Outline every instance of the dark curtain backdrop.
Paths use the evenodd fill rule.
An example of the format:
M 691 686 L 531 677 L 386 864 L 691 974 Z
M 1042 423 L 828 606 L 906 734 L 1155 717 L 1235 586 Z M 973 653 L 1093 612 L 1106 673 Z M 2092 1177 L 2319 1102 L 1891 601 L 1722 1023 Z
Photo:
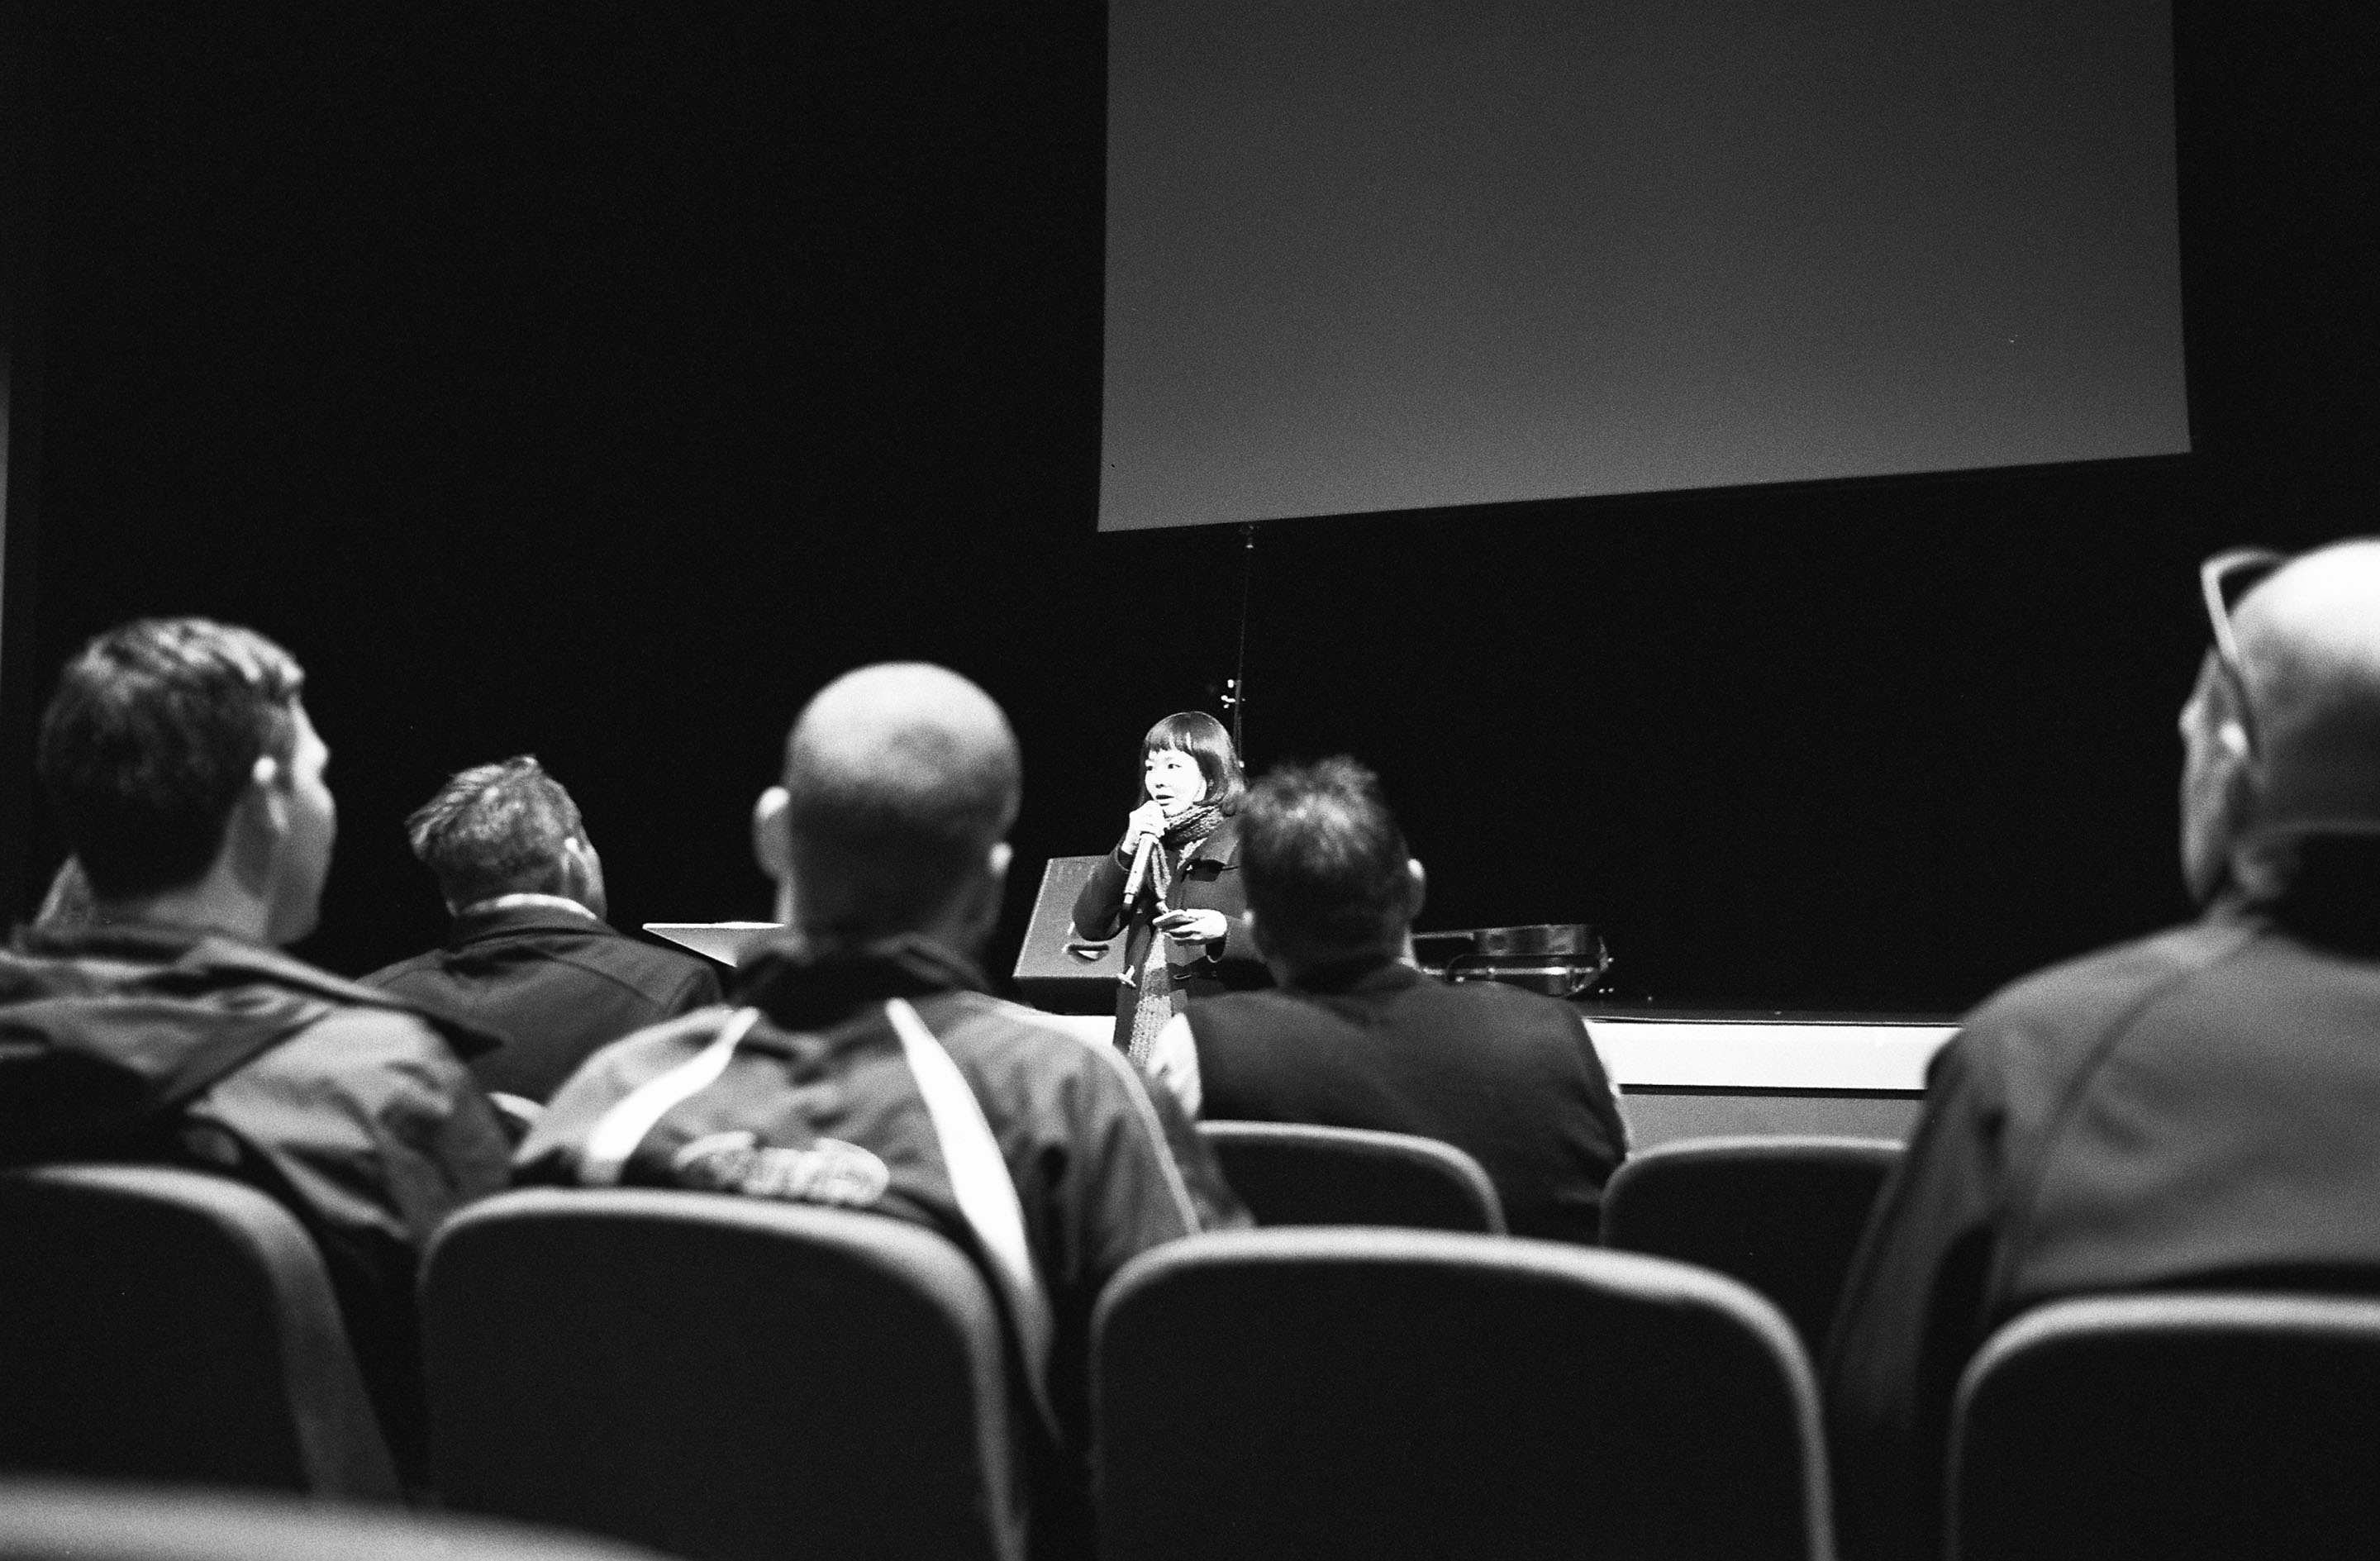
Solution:
M 398 823 L 453 768 L 533 750 L 577 793 L 611 870 L 618 922 L 764 914 L 744 822 L 793 712 L 830 675 L 880 657 L 929 657 L 977 676 L 1013 713 L 1028 757 L 1003 968 L 1044 856 L 1105 848 L 1129 803 L 1136 737 L 1159 715 L 1214 701 L 1233 663 L 1243 555 L 1235 530 L 1096 537 L 1103 91 L 1100 7 L 150 5 L 79 0 L 45 7 L 51 139 L 40 564 L 30 677 L 43 682 L 87 635 L 135 613 L 203 611 L 263 627 L 303 659 L 343 814 L 323 929 L 299 951 L 355 973 L 436 940 L 443 919 Z M 1586 918 L 1607 929 L 1627 986 L 1667 1004 L 1952 1010 L 2028 968 L 2176 918 L 2174 719 L 2204 643 L 2192 569 L 2215 546 L 2373 530 L 2374 25 L 2362 6 L 2249 8 L 2185 0 L 2179 17 L 2183 254 L 2195 454 L 2174 461 L 1271 525 L 1259 533 L 1249 647 L 1251 759 L 1352 751 L 1379 768 L 1432 878 L 1428 926 Z M 64 849 L 38 811 L 26 824 L 36 880 Z

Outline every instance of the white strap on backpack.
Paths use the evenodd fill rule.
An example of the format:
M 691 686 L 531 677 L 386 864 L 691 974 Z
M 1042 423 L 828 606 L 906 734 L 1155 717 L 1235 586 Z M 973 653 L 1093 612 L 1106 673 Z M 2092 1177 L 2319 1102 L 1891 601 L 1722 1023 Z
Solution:
M 712 1041 L 694 1058 L 647 1081 L 618 1101 L 596 1122 L 579 1159 L 578 1179 L 582 1185 L 606 1187 L 617 1185 L 629 1156 L 667 1111 L 710 1086 L 723 1073 L 736 1046 L 761 1016 L 759 1009 L 747 1007 L 732 1013 Z
M 954 1061 L 907 1001 L 896 998 L 886 1002 L 886 1014 L 899 1038 L 935 1130 L 959 1207 L 987 1257 L 1014 1327 L 1034 1405 L 1054 1439 L 1060 1432 L 1048 1395 L 1047 1375 L 1054 1327 L 1051 1305 L 1028 1246 L 1021 1204 L 1005 1161 L 976 1096 Z

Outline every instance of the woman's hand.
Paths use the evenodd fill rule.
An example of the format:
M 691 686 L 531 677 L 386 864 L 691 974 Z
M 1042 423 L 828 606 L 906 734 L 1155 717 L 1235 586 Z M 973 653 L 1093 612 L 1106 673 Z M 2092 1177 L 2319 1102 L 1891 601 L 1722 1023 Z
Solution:
M 1188 953 L 1205 953 L 1204 945 L 1223 938 L 1228 931 L 1228 920 L 1221 912 L 1203 909 L 1173 910 L 1155 919 L 1152 926 L 1178 948 Z
M 1139 837 L 1146 835 L 1161 838 L 1168 822 L 1158 803 L 1151 799 L 1136 808 L 1129 816 L 1121 851 L 1128 858 L 1137 851 Z

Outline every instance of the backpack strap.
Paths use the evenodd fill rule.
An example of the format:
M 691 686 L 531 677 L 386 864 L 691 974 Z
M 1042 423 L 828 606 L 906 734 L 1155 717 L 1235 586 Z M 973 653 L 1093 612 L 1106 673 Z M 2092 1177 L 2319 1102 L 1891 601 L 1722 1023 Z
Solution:
M 978 1101 L 955 1062 L 908 1002 L 895 998 L 886 1003 L 886 1013 L 901 1041 L 937 1135 L 957 1203 L 989 1264 L 1014 1330 L 1034 1406 L 1053 1439 L 1062 1443 L 1046 1384 L 1054 1327 L 1050 1302 L 1027 1243 L 1022 1208 L 1012 1177 Z
M 691 1059 L 645 1082 L 617 1101 L 600 1118 L 588 1138 L 578 1164 L 578 1180 L 583 1186 L 617 1186 L 628 1158 L 666 1112 L 711 1085 L 723 1072 L 736 1047 L 760 1017 L 759 1009 L 747 1007 L 731 1013 L 712 1041 Z

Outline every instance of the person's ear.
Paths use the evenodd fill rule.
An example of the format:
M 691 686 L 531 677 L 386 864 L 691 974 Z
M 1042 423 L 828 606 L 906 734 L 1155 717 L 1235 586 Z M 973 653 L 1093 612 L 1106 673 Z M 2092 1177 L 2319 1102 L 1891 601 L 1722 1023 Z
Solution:
M 781 884 L 790 878 L 792 870 L 786 817 L 790 804 L 789 794 L 782 785 L 772 785 L 760 793 L 754 806 L 752 819 L 752 843 L 756 864 L 763 874 Z
M 1427 874 L 1423 864 L 1417 859 L 1409 858 L 1406 865 L 1408 877 L 1408 903 L 1406 911 L 1406 919 L 1408 923 L 1417 920 L 1426 902 L 1427 891 Z
M 752 842 L 756 864 L 775 887 L 773 915 L 781 925 L 792 926 L 796 919 L 795 875 L 793 867 L 788 820 L 790 796 L 782 785 L 771 785 L 756 799 L 752 820 Z
M 564 842 L 562 861 L 565 897 L 575 900 L 599 917 L 608 915 L 607 897 L 600 856 L 589 839 L 575 834 Z
M 983 870 L 972 885 L 962 919 L 965 928 L 958 936 L 970 942 L 987 936 L 996 926 L 1004 904 L 1005 881 L 1014 859 L 1013 847 L 1003 840 L 990 846 L 983 863 Z
M 259 755 L 252 767 L 249 778 L 227 819 L 220 850 L 241 888 L 261 897 L 270 890 L 275 856 L 290 828 L 285 768 L 270 755 Z
M 2261 773 L 2248 734 L 2235 707 L 2236 697 L 2211 650 L 2203 660 L 2200 675 L 2178 721 L 2185 753 L 2180 785 L 2180 858 L 2185 884 L 2193 899 L 2204 904 L 2222 891 L 2227 880 L 2236 882 L 2240 867 L 2239 845 L 2248 834 L 2260 806 Z
M 2262 771 L 2242 728 L 2228 722 L 2216 732 L 2221 753 L 2217 772 L 2219 820 L 2231 881 L 2240 888 L 2260 896 L 2277 889 L 2288 864 L 2275 857 L 2269 846 L 2258 837 L 2256 827 L 2262 809 Z M 2285 849 L 2284 856 L 2295 854 L 2293 846 Z

